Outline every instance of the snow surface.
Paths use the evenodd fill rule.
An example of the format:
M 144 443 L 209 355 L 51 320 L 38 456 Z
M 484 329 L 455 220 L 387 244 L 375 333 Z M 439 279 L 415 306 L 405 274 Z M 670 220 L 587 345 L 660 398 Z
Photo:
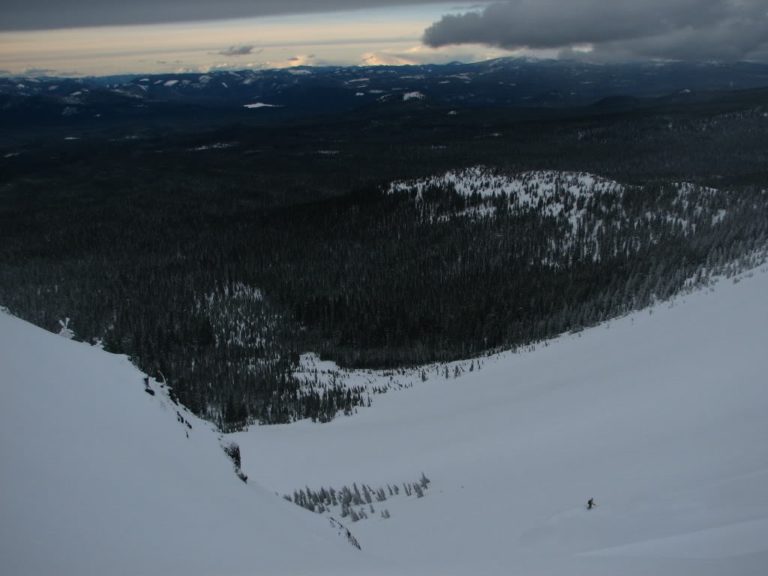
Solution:
M 768 269 L 763 268 L 738 281 L 723 280 L 711 288 L 576 334 L 565 335 L 527 352 L 502 354 L 482 359 L 482 368 L 453 377 L 454 364 L 445 379 L 442 367 L 429 367 L 413 387 L 376 396 L 372 406 L 324 425 L 304 421 L 288 425 L 255 427 L 231 437 L 241 445 L 244 469 L 258 482 L 281 493 L 365 483 L 374 487 L 417 479 L 422 471 L 433 481 L 424 498 L 399 496 L 374 505 L 388 509 L 390 519 L 373 516 L 350 525 L 362 548 L 380 558 L 397 558 L 413 575 L 676 575 L 764 575 L 768 566 L 768 360 Z M 361 371 L 346 373 L 346 385 L 413 377 Z M 306 375 L 337 374 L 333 365 L 305 354 L 302 369 Z M 587 512 L 585 503 L 595 497 L 598 507 Z
M 209 426 L 173 404 L 160 384 L 150 381 L 155 396 L 144 392 L 143 375 L 125 358 L 51 334 L 0 311 L 0 573 L 4 576 L 169 576 L 288 575 L 394 573 L 398 571 L 354 548 L 326 519 L 302 510 L 252 482 L 241 483 L 222 449 L 219 437 Z
M 253 103 L 244 105 L 245 108 L 249 109 L 272 108 L 278 108 L 283 106 L 264 103 L 260 102 L 255 102 L 257 103 Z
M 126 358 L 46 332 L 0 311 L 0 575 L 244 575 L 355 574 L 417 575 L 762 576 L 768 565 L 768 355 L 768 267 L 738 280 L 722 280 L 711 288 L 580 333 L 566 335 L 531 350 L 404 372 L 344 371 L 307 353 L 300 366 L 306 379 L 343 376 L 344 385 L 373 387 L 407 381 L 376 396 L 372 406 L 324 425 L 304 421 L 284 426 L 260 426 L 221 439 L 208 425 L 171 403 L 163 386 L 150 380 L 153 396 L 144 392 L 143 376 Z M 322 515 L 310 513 L 278 497 L 298 489 L 367 483 L 375 487 L 417 480 L 423 471 L 432 482 L 424 497 L 399 495 L 379 504 L 367 520 L 347 524 L 363 548 L 358 552 Z M 220 445 L 233 439 L 240 444 L 248 485 L 239 482 Z M 599 506 L 588 512 L 584 503 L 593 496 Z M 378 516 L 383 506 L 391 518 Z
M 408 92 L 404 94 L 403 95 L 403 101 L 416 100 L 421 100 L 426 98 L 426 97 L 423 93 L 416 91 L 412 91 L 414 92 Z

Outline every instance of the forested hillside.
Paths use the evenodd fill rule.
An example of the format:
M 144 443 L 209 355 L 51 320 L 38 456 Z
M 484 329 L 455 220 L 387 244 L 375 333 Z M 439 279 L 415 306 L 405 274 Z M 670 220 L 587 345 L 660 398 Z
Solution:
M 556 111 L 462 110 L 454 116 L 421 104 L 348 118 L 320 118 L 288 125 L 223 126 L 206 133 L 184 125 L 169 133 L 148 131 L 134 138 L 117 127 L 108 133 L 83 134 L 82 140 L 45 141 L 6 153 L 0 163 L 0 303 L 16 314 L 54 331 L 65 321 L 78 339 L 102 342 L 107 349 L 129 354 L 139 367 L 170 384 L 178 398 L 195 412 L 230 430 L 249 422 L 284 422 L 306 417 L 327 420 L 368 400 L 359 389 L 301 384 L 294 375 L 300 352 L 314 351 L 345 366 L 394 368 L 437 360 L 452 360 L 503 347 L 515 347 L 592 324 L 676 293 L 691 279 L 764 249 L 768 233 L 768 177 L 761 169 L 768 157 L 768 117 L 761 93 L 728 93 L 680 108 L 668 100 L 637 110 L 621 111 L 587 108 Z

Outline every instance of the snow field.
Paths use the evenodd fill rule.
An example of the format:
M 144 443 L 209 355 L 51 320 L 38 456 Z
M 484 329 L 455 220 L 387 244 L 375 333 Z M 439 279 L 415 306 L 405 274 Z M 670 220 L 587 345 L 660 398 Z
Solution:
M 422 470 L 433 482 L 424 499 L 393 498 L 382 504 L 392 514 L 390 519 L 373 518 L 350 524 L 363 549 L 382 558 L 395 557 L 414 574 L 471 574 L 668 575 L 763 574 L 768 562 L 768 400 L 766 343 L 768 339 L 768 272 L 764 269 L 736 283 L 724 279 L 714 287 L 574 335 L 564 336 L 528 352 L 486 358 L 482 369 L 446 379 L 429 370 L 428 380 L 411 388 L 378 396 L 372 407 L 322 425 L 307 421 L 283 426 L 257 427 L 233 436 L 242 448 L 244 469 L 265 486 L 285 494 L 306 485 L 312 488 L 366 482 L 373 486 L 415 478 Z M 585 503 L 594 496 L 599 507 L 587 513 Z M 362 382 L 372 375 L 359 373 Z
M 334 377 L 351 386 L 390 387 L 369 407 L 325 425 L 304 421 L 284 426 L 260 426 L 222 438 L 207 424 L 173 404 L 162 385 L 150 380 L 151 395 L 144 391 L 143 375 L 125 358 L 42 330 L 0 312 L 0 573 L 12 575 L 245 575 L 252 574 L 515 575 L 763 575 L 768 564 L 768 356 L 768 268 L 764 268 L 595 328 L 563 336 L 528 351 L 424 368 L 403 372 L 344 371 L 309 354 L 302 357 L 302 373 L 308 379 Z M 402 495 L 374 505 L 377 512 L 358 522 L 344 521 L 363 549 L 350 547 L 342 528 L 279 497 L 294 490 L 366 483 L 376 487 L 417 480 L 423 471 L 432 481 L 423 498 Z M 220 444 L 237 441 L 249 484 L 239 481 Z M 584 509 L 590 496 L 598 502 L 595 510 Z

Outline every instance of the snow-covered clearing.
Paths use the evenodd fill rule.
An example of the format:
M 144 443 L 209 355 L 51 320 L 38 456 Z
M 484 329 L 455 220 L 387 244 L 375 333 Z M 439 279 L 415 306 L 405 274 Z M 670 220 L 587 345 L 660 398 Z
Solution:
M 259 102 L 255 102 L 257 103 L 246 104 L 242 106 L 245 108 L 250 109 L 273 108 L 279 108 L 283 106 L 270 104 Z
M 410 92 L 404 93 L 402 97 L 403 101 L 418 100 L 422 100 L 427 97 L 422 93 L 417 91 Z
M 257 427 L 232 436 L 241 446 L 245 472 L 262 484 L 285 495 L 306 486 L 312 489 L 366 483 L 374 487 L 416 479 L 422 471 L 432 480 L 424 498 L 400 496 L 375 505 L 377 513 L 350 526 L 364 550 L 381 558 L 395 558 L 413 574 L 458 575 L 731 575 L 764 574 L 768 561 L 768 360 L 768 271 L 764 268 L 737 282 L 722 280 L 714 287 L 580 333 L 564 336 L 530 352 L 506 353 L 484 359 L 482 368 L 445 378 L 442 370 L 426 370 L 427 380 L 407 389 L 377 396 L 372 407 L 322 425 L 307 421 L 283 426 Z M 362 371 L 357 377 L 363 385 L 375 377 Z M 584 504 L 593 496 L 599 506 L 588 512 Z M 355 373 L 346 373 L 350 386 L 356 383 Z M 391 518 L 381 519 L 379 509 L 386 508 Z M 325 362 L 320 371 L 334 368 Z
M 200 151 L 217 150 L 233 148 L 239 144 L 236 142 L 219 142 L 207 145 L 202 145 L 189 149 L 192 151 Z
M 587 195 L 600 194 L 609 194 L 622 195 L 625 187 L 617 182 L 584 172 L 535 171 L 523 172 L 514 176 L 496 173 L 482 165 L 455 171 L 449 171 L 441 175 L 407 181 L 394 181 L 387 190 L 390 194 L 415 191 L 419 200 L 424 190 L 430 187 L 443 187 L 451 185 L 459 195 L 469 197 L 475 194 L 482 198 L 490 198 L 502 194 L 514 197 L 515 202 L 526 207 L 535 207 L 540 200 L 546 200 L 567 194 L 576 198 Z
M 539 171 L 525 172 L 515 175 L 498 174 L 481 165 L 457 171 L 449 171 L 441 175 L 408 181 L 393 181 L 387 190 L 388 194 L 408 193 L 413 195 L 417 204 L 422 202 L 424 192 L 431 188 L 453 188 L 457 194 L 467 198 L 476 197 L 482 203 L 465 211 L 462 215 L 486 217 L 495 214 L 496 209 L 491 202 L 498 197 L 507 197 L 510 211 L 517 213 L 537 209 L 544 216 L 566 216 L 577 229 L 586 211 L 579 203 L 581 198 L 622 197 L 626 188 L 623 184 L 588 173 L 578 172 Z

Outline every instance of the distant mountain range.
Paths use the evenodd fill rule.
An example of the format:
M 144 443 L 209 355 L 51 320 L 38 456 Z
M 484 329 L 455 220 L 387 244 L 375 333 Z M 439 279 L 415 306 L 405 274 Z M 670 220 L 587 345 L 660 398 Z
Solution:
M 560 108 L 594 105 L 624 108 L 640 105 L 637 99 L 665 97 L 688 100 L 712 91 L 741 90 L 768 86 L 768 65 L 753 63 L 649 63 L 598 65 L 571 61 L 504 58 L 471 64 L 455 63 L 443 65 L 352 67 L 302 67 L 274 70 L 225 71 L 212 73 L 141 75 L 81 78 L 13 77 L 0 78 L 0 122 L 7 126 L 105 124 L 111 120 L 173 115 L 227 114 L 239 117 L 270 115 L 280 118 L 339 113 L 385 107 L 477 108 L 482 107 Z

